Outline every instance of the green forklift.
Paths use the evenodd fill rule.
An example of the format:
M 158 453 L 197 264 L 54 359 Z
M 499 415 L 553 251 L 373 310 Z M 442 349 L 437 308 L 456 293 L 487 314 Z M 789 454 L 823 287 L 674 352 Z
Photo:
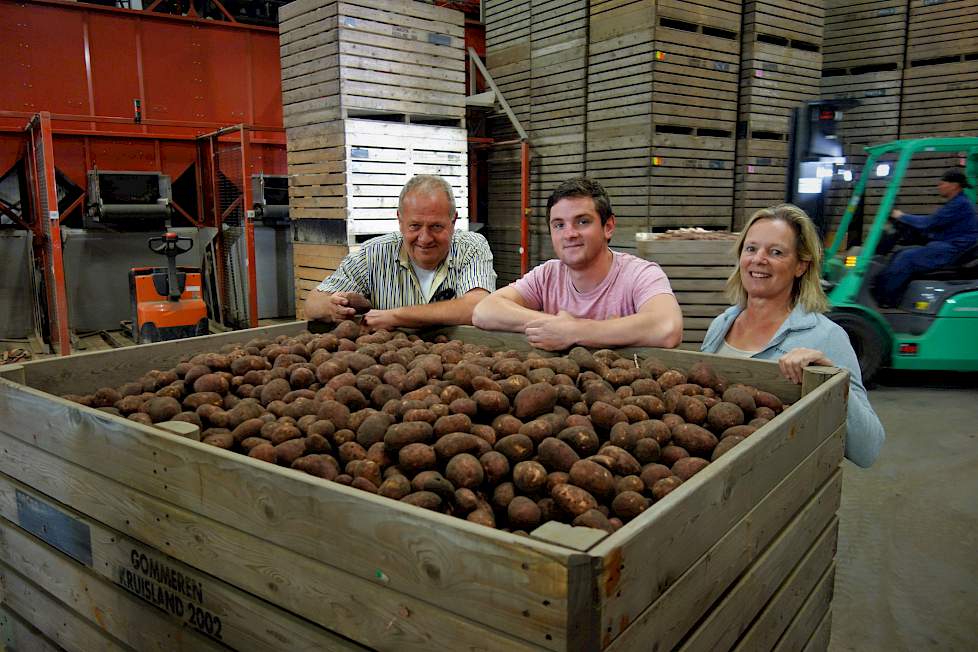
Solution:
M 916 155 L 937 152 L 965 158 L 964 171 L 972 187 L 965 190 L 966 196 L 975 203 L 975 186 L 978 179 L 978 137 L 901 140 L 867 148 L 868 157 L 832 243 L 826 250 L 823 277 L 831 306 L 828 316 L 847 332 L 859 360 L 864 381 L 869 383 L 881 368 L 946 371 L 978 371 L 978 244 L 962 254 L 951 266 L 912 278 L 897 309 L 880 309 L 870 291 L 873 279 L 886 265 L 888 258 L 876 254 L 907 171 Z M 843 241 L 863 201 L 869 179 L 883 177 L 888 166 L 889 172 L 886 188 L 865 239 L 860 247 L 842 251 Z

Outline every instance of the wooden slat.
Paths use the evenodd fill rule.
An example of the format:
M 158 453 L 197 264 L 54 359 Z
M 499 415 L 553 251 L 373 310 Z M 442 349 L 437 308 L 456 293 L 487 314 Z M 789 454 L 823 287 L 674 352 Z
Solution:
M 99 623 L 112 623 L 117 637 L 139 647 L 148 647 L 148 642 L 139 637 L 148 636 L 167 641 L 174 622 L 178 630 L 185 626 L 235 649 L 360 650 L 364 648 L 210 576 L 206 575 L 143 544 L 55 502 L 5 475 L 0 474 L 0 513 L 7 522 L 0 521 L 11 532 L 2 551 L 3 561 L 12 566 L 70 567 L 57 587 L 64 592 L 62 602 L 92 582 L 101 587 L 101 592 L 85 591 L 103 616 Z M 91 556 L 72 565 L 58 560 L 64 557 L 55 550 L 70 554 L 74 548 L 61 545 L 58 528 L 69 527 L 87 533 L 86 540 L 75 543 Z M 23 533 L 22 504 L 48 516 L 48 526 L 41 532 Z M 142 610 L 150 615 L 135 617 L 131 593 L 151 605 Z M 158 631 L 149 626 L 160 617 L 158 610 L 168 612 L 171 623 Z M 127 595 L 124 600 L 117 593 Z
M 810 540 L 837 510 L 841 485 L 841 472 L 838 467 L 842 457 L 844 431 L 840 429 L 827 439 L 787 476 L 668 589 L 627 629 L 610 646 L 609 651 L 634 649 L 642 645 L 657 646 L 661 649 L 672 649 L 697 622 L 702 614 L 735 583 L 744 571 L 760 563 L 759 559 L 771 548 L 797 543 L 804 527 L 815 527 L 817 522 L 819 529 L 807 532 Z M 794 529 L 795 539 L 780 534 L 785 527 Z M 739 451 L 735 448 L 727 455 L 734 455 Z M 728 462 L 736 465 L 736 457 Z
M 708 618 L 679 649 L 683 651 L 729 649 L 740 633 L 749 627 L 748 636 L 754 633 L 753 627 L 757 627 L 762 641 L 771 624 L 765 620 L 751 623 L 756 611 L 766 604 L 779 585 L 797 565 L 800 574 L 815 573 L 816 579 L 831 563 L 834 555 L 838 531 L 838 518 L 831 513 L 831 523 L 822 530 L 818 529 L 821 525 L 799 523 L 782 534 L 772 546 L 725 597 L 719 605 L 712 609 Z M 805 547 L 814 537 L 815 541 L 806 554 Z M 831 596 L 826 596 L 823 606 L 827 607 Z M 837 501 L 841 490 L 841 484 L 836 490 Z M 769 649 L 762 647 L 748 647 L 747 649 Z M 798 527 L 804 528 L 799 532 L 793 531 Z
M 831 636 L 832 613 L 831 609 L 825 611 L 820 622 L 816 626 L 814 631 L 802 650 L 802 652 L 826 652 L 829 648 Z M 832 572 L 827 582 L 830 585 L 834 579 L 834 572 Z M 786 646 L 783 650 L 790 650 L 791 648 Z
M 826 570 L 815 589 L 811 593 L 785 633 L 774 648 L 775 652 L 789 652 L 793 650 L 801 650 L 805 652 L 823 652 L 829 648 L 832 613 L 829 603 L 834 589 L 835 565 Z
M 24 619 L 5 604 L 0 604 L 0 630 L 3 634 L 4 643 L 10 650 L 29 650 L 33 652 L 61 652 L 63 649 L 48 638 L 29 622 Z
M 59 603 L 58 611 L 74 612 L 76 618 L 86 621 L 106 634 L 139 650 L 208 650 L 215 651 L 225 649 L 220 644 L 186 627 L 184 621 L 192 616 L 189 607 L 183 617 L 169 615 L 159 610 L 142 607 L 139 598 L 103 579 L 99 578 L 91 571 L 4 519 L 0 519 L 0 567 L 4 572 L 5 584 L 17 583 L 21 579 L 11 574 L 11 569 L 30 569 L 29 576 L 25 577 L 25 584 L 40 592 L 47 593 L 50 599 Z
M 741 444 L 741 466 L 710 465 L 697 475 L 705 475 L 702 482 L 681 486 L 675 490 L 683 499 L 662 503 L 658 510 L 655 505 L 635 520 L 640 523 L 656 518 L 671 524 L 668 530 L 652 528 L 640 536 L 617 539 L 614 552 L 603 543 L 593 550 L 594 554 L 609 555 L 602 577 L 603 585 L 602 633 L 610 631 L 610 639 L 621 633 L 621 623 L 632 623 L 670 584 L 669 578 L 679 577 L 730 528 L 737 522 L 793 468 L 821 443 L 824 433 L 834 431 L 846 420 L 841 398 L 848 389 L 847 377 L 841 376 L 830 381 L 824 404 L 814 395 L 802 397 L 795 406 L 811 411 L 806 420 L 783 420 L 775 432 L 769 431 L 764 444 L 749 438 Z M 668 562 L 649 566 L 638 560 L 653 558 L 658 550 L 675 549 Z M 680 530 L 684 535 L 681 547 L 671 540 Z M 748 468 L 756 469 L 749 482 L 742 482 Z M 787 449 L 779 444 L 790 439 L 793 445 Z
M 94 624 L 40 588 L 33 580 L 33 574 L 29 577 L 21 572 L 27 570 L 22 567 L 15 569 L 0 562 L 0 576 L 2 580 L 3 604 L 5 608 L 15 613 L 28 622 L 59 649 L 71 652 L 89 652 L 93 650 L 103 650 L 107 652 L 124 652 L 134 650 L 106 632 L 98 624 Z M 157 646 L 146 649 L 165 649 Z

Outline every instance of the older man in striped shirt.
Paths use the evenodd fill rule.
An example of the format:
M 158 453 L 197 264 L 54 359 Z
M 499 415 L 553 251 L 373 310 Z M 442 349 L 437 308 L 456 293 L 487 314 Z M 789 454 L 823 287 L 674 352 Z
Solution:
M 328 277 L 306 297 L 305 309 L 307 318 L 331 322 L 351 318 L 355 312 L 348 304 L 349 293 L 358 293 L 370 300 L 373 308 L 364 315 L 364 322 L 372 329 L 416 328 L 431 325 L 471 324 L 474 306 L 495 289 L 496 275 L 493 268 L 491 251 L 485 238 L 478 234 L 454 229 L 457 212 L 451 187 L 443 178 L 433 175 L 417 175 L 407 182 L 400 194 L 398 208 L 399 232 L 373 238 L 345 257 L 338 270 Z

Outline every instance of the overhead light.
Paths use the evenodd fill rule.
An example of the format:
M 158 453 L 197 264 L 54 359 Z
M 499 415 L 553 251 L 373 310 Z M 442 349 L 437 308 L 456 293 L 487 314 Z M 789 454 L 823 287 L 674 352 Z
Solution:
M 822 181 L 817 177 L 802 177 L 798 179 L 798 192 L 801 194 L 819 194 L 822 190 Z

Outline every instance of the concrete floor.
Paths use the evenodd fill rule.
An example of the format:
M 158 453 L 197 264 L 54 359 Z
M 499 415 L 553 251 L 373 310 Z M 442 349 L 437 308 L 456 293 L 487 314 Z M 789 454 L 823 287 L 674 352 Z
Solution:
M 845 462 L 830 651 L 897 651 L 940 650 L 970 652 L 978 650 L 978 374 L 917 374 L 889 372 L 868 394 L 887 431 L 887 440 L 877 464 L 867 471 Z

